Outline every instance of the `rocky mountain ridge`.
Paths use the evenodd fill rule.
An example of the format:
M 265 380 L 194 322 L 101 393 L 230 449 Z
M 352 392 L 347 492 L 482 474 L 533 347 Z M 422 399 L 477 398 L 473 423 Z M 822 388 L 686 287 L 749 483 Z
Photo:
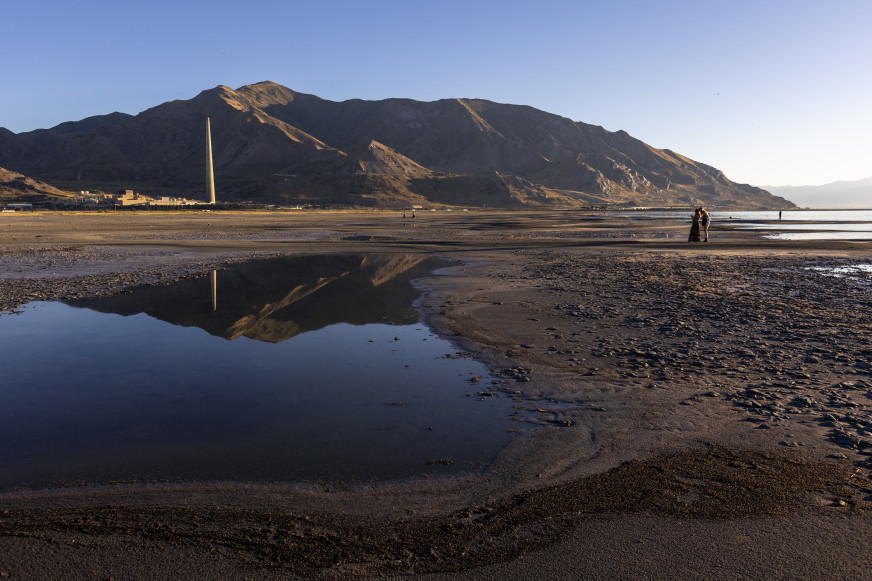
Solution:
M 409 99 L 327 101 L 268 81 L 235 89 L 223 86 L 204 91 L 192 99 L 167 102 L 134 116 L 114 113 L 19 135 L 0 128 L 0 165 L 70 190 L 127 189 L 205 197 L 205 119 L 211 118 L 213 153 L 219 199 L 283 203 L 310 203 L 395 207 L 417 204 L 471 205 L 497 208 L 576 207 L 588 205 L 638 206 L 695 205 L 787 208 L 793 204 L 761 189 L 732 182 L 718 170 L 671 151 L 653 148 L 622 131 L 613 132 L 525 106 L 501 104 L 477 99 L 445 99 L 428 103 Z
M 23 202 L 38 202 L 55 199 L 69 198 L 73 196 L 72 192 L 63 191 L 48 184 L 0 167 L 0 200 Z

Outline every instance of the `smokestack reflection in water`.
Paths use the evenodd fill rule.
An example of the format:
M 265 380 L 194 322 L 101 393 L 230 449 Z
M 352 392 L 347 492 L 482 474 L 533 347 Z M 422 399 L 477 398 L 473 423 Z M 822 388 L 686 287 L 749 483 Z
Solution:
M 217 270 L 213 269 L 210 276 L 211 280 L 212 307 L 213 312 L 217 310 Z

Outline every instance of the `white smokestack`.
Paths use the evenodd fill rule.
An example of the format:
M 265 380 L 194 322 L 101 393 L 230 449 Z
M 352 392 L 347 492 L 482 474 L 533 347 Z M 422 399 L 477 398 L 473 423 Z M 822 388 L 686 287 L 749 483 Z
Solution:
M 207 116 L 207 162 L 208 184 L 211 204 L 215 204 L 216 202 L 214 178 L 211 139 L 211 133 L 210 120 Z

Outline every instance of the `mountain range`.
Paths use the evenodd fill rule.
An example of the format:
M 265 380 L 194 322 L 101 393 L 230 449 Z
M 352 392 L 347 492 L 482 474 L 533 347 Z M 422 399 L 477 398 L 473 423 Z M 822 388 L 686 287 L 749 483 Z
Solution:
M 656 149 L 622 131 L 613 132 L 526 106 L 503 104 L 477 99 L 447 99 L 431 102 L 404 99 L 329 101 L 267 81 L 234 89 L 222 86 L 204 91 L 192 99 L 167 102 L 136 115 L 113 113 L 19 134 L 0 127 L 0 166 L 63 190 L 101 190 L 134 189 L 141 192 L 205 198 L 206 118 L 210 118 L 218 200 L 390 207 L 406 207 L 410 204 L 480 206 L 495 208 L 579 207 L 592 205 L 631 206 L 695 205 L 788 208 L 794 205 L 762 189 L 732 182 L 719 170 L 666 149 Z
M 767 189 L 775 194 L 789 198 L 799 206 L 804 207 L 826 209 L 853 208 L 872 208 L 872 177 L 854 181 L 840 181 L 817 186 L 774 186 Z

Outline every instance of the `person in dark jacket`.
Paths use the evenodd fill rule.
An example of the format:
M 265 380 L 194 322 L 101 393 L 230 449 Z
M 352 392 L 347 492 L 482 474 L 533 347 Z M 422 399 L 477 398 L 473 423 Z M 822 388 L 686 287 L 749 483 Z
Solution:
M 687 242 L 697 242 L 701 241 L 700 229 L 700 225 L 701 213 L 699 208 L 694 211 L 692 219 L 692 224 L 689 237 Z

